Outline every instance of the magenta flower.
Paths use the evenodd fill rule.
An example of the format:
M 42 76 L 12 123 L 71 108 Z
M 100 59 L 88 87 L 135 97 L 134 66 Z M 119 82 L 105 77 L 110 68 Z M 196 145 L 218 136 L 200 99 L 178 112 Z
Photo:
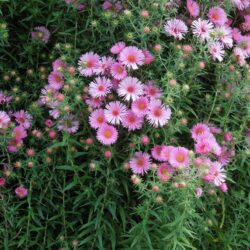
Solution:
M 220 186 L 221 184 L 225 182 L 225 180 L 226 176 L 225 171 L 222 165 L 218 162 L 212 162 L 211 166 L 210 167 L 208 176 L 205 177 L 205 180 L 207 180 L 211 183 L 212 183 L 216 186 Z
M 162 165 L 161 163 L 157 171 L 157 173 L 158 177 L 161 181 L 166 182 L 170 179 L 172 175 L 175 171 L 170 165 L 166 163 L 162 163 Z
M 209 9 L 208 16 L 209 20 L 215 24 L 216 25 L 224 25 L 227 21 L 227 15 L 225 11 L 221 7 L 215 6 L 217 7 L 213 7 Z
M 194 125 L 191 130 L 192 137 L 195 141 L 199 139 L 202 135 L 203 137 L 207 134 L 210 134 L 210 129 L 206 124 L 202 123 L 197 123 L 199 124 Z
M 176 147 L 170 146 L 166 146 L 164 145 L 161 151 L 161 156 L 160 158 L 164 161 L 169 161 L 171 151 Z
M 14 114 L 16 122 L 21 126 L 22 126 L 26 129 L 30 128 L 30 127 L 32 123 L 32 116 L 26 111 L 22 110 L 20 111 L 19 111 L 15 113 Z
M 17 139 L 25 139 L 23 138 L 27 137 L 27 133 L 23 126 L 18 126 L 14 128 L 13 131 L 14 137 Z
M 143 123 L 143 119 L 142 117 L 138 117 L 132 110 L 128 110 L 124 116 L 123 115 L 122 123 L 123 127 L 127 128 L 129 131 L 133 131 L 137 129 L 139 129 L 141 128 Z
M 192 17 L 195 17 L 199 16 L 200 10 L 199 4 L 195 1 L 191 0 L 187 0 L 186 3 L 186 7 L 189 13 Z
M 209 51 L 214 61 L 217 60 L 220 62 L 222 61 L 225 53 L 225 49 L 224 51 L 223 46 L 220 42 L 213 42 L 209 44 Z
M 16 188 L 15 191 L 15 192 L 19 199 L 20 198 L 21 199 L 27 196 L 28 195 L 28 191 L 25 187 L 21 186 L 20 186 Z
M 115 44 L 114 44 L 111 48 L 110 50 L 112 54 L 120 54 L 122 50 L 126 47 L 126 44 L 123 42 L 119 42 Z
M 127 76 L 127 72 L 125 67 L 120 63 L 116 63 L 118 62 L 114 63 L 111 67 L 110 70 L 112 77 L 113 77 L 118 80 L 122 80 L 123 79 Z
M 107 104 L 104 111 L 105 118 L 107 121 L 108 122 L 112 124 L 120 124 L 123 118 L 127 111 L 127 107 L 125 105 L 118 101 L 114 101 Z
M 160 161 L 164 161 L 162 158 L 162 151 L 164 147 L 163 145 L 156 145 L 152 148 L 151 153 L 152 157 L 156 160 Z
M 176 19 L 172 19 L 170 20 L 169 20 L 165 23 L 164 28 L 168 36 L 172 36 L 177 39 L 180 40 L 182 40 L 187 32 L 188 32 L 188 29 L 186 25 L 182 20 Z
M 93 76 L 96 72 L 97 71 L 100 58 L 100 56 L 92 52 L 88 52 L 88 53 L 82 55 L 79 60 L 78 63 L 78 69 L 81 75 L 86 76 Z
M 0 129 L 6 126 L 8 126 L 9 121 L 10 123 L 10 118 L 5 111 L 0 111 Z
M 147 50 L 146 49 L 142 50 L 142 51 L 144 55 L 144 64 L 146 64 L 147 65 L 152 63 L 154 59 L 154 56 Z
M 174 148 L 170 151 L 169 162 L 173 168 L 174 167 L 177 168 L 188 167 L 189 163 L 188 150 L 186 148 L 182 147 L 178 147 Z
M 135 152 L 135 153 L 134 157 L 131 158 L 129 164 L 131 169 L 134 174 L 142 174 L 142 175 L 148 171 L 150 169 L 151 163 L 150 155 L 146 153 L 140 152 Z
M 161 98 L 161 91 L 155 84 L 154 85 L 152 81 L 148 81 L 146 84 L 145 86 L 144 84 L 144 93 L 148 98 L 153 99 L 157 99 Z
M 95 80 L 90 83 L 89 88 L 89 92 L 92 97 L 97 98 L 101 98 L 105 97 L 108 93 L 110 93 L 112 85 L 110 79 L 109 79 L 105 77 L 96 77 Z
M 250 4 L 250 1 L 248 0 L 231 0 L 232 4 L 237 8 L 240 10 L 243 10 L 248 8 Z
M 57 90 L 61 89 L 64 83 L 63 75 L 61 73 L 57 72 L 51 72 L 48 78 L 49 85 L 50 89 L 51 87 L 52 89 L 57 91 Z
M 47 44 L 50 37 L 50 33 L 48 29 L 46 27 L 42 26 L 39 26 L 34 28 L 35 31 L 31 32 L 31 35 L 32 39 L 43 41 L 46 45 Z
M 98 109 L 94 111 L 90 114 L 89 120 L 90 126 L 95 129 L 97 129 L 101 127 L 102 125 L 106 124 L 106 120 L 104 114 L 104 110 L 102 109 Z
M 113 144 L 117 141 L 118 137 L 118 133 L 115 127 L 110 125 L 104 124 L 104 125 L 100 127 L 97 131 L 97 138 L 101 143 L 105 145 L 109 145 Z
M 70 115 L 66 116 L 60 120 L 59 120 L 58 124 L 58 128 L 60 131 L 64 131 L 70 133 L 74 133 L 78 131 L 79 127 L 79 121 L 75 120 L 74 116 L 72 114 L 68 114 Z
M 140 98 L 132 102 L 131 108 L 134 113 L 138 116 L 140 117 L 144 117 L 148 112 L 149 104 L 148 98 L 146 97 L 140 97 Z

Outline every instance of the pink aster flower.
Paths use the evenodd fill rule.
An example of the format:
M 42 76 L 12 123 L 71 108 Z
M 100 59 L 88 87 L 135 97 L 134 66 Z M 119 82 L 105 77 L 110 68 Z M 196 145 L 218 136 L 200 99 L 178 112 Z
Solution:
M 163 161 L 162 156 L 162 154 L 161 154 L 164 147 L 163 145 L 156 145 L 152 148 L 151 153 L 152 157 L 156 160 L 161 161 Z
M 222 146 L 224 147 L 221 147 L 221 153 L 222 154 L 218 155 L 218 160 L 222 165 L 223 166 L 227 165 L 228 164 L 232 161 L 233 156 L 235 155 L 235 151 L 233 150 L 229 150 L 226 146 Z
M 133 77 L 127 77 L 121 81 L 118 88 L 117 92 L 120 97 L 124 97 L 125 100 L 128 101 L 132 100 L 133 101 L 137 99 L 141 96 L 143 95 L 143 86 L 142 84 L 137 78 Z
M 225 180 L 226 176 L 225 171 L 222 165 L 218 162 L 212 162 L 212 163 L 209 170 L 209 174 L 206 176 L 205 176 L 204 180 L 208 181 L 208 182 L 212 183 L 216 186 L 220 186 L 221 184 L 225 182 Z
M 127 72 L 125 67 L 120 63 L 117 62 L 113 64 L 112 65 L 110 69 L 110 70 L 112 77 L 113 77 L 118 80 L 122 80 L 123 79 L 127 76 Z
M 88 52 L 88 53 L 83 54 L 80 58 L 78 62 L 78 69 L 81 75 L 86 76 L 92 76 L 95 74 L 98 67 L 99 59 L 100 61 L 100 56 L 92 52 Z
M 228 187 L 226 183 L 227 182 L 223 182 L 219 187 L 221 191 L 225 193 L 226 192 L 228 191 Z
M 238 46 L 242 51 L 243 55 L 247 58 L 250 56 L 250 37 L 246 36 L 241 36 L 243 37 L 239 40 L 238 45 Z
M 14 137 L 17 139 L 22 139 L 26 137 L 27 137 L 27 133 L 23 126 L 18 126 L 14 128 L 13 131 Z
M 250 4 L 250 1 L 248 0 L 231 0 L 232 4 L 237 8 L 240 10 L 243 10 L 248 8 Z
M 119 42 L 115 44 L 114 44 L 111 48 L 110 50 L 112 54 L 120 54 L 122 50 L 126 47 L 126 44 L 123 42 Z
M 173 168 L 174 167 L 177 168 L 188 167 L 189 163 L 188 152 L 189 152 L 186 148 L 182 147 L 176 147 L 171 150 L 169 158 L 169 162 Z
M 213 24 L 207 20 L 203 20 L 199 18 L 198 20 L 194 20 L 192 23 L 192 31 L 195 37 L 199 38 L 202 42 L 209 39 L 210 37 L 210 33 L 213 29 Z
M 227 15 L 225 11 L 221 7 L 215 6 L 217 7 L 212 7 L 209 9 L 208 16 L 210 21 L 217 25 L 224 25 L 227 21 Z
M 48 78 L 49 86 L 50 87 L 54 90 L 58 90 L 61 89 L 64 83 L 63 75 L 61 73 L 57 72 L 51 72 Z
M 222 45 L 220 44 L 222 43 L 217 42 L 213 42 L 209 44 L 209 51 L 214 61 L 217 59 L 217 60 L 221 62 L 223 59 L 223 55 L 224 57 L 225 52 Z
M 67 115 L 69 116 L 63 118 L 60 120 L 59 120 L 58 124 L 58 128 L 60 131 L 64 131 L 69 133 L 73 133 L 77 132 L 77 131 L 79 128 L 79 121 L 75 120 L 74 116 L 71 114 Z
M 188 29 L 186 25 L 182 20 L 176 19 L 171 19 L 166 22 L 164 26 L 166 32 L 168 36 L 172 36 L 177 39 L 180 40 L 182 40 L 187 32 L 188 32 Z
M 10 96 L 5 95 L 1 90 L 0 92 L 0 105 L 4 104 L 8 104 L 12 99 L 14 97 Z
M 26 187 L 20 186 L 16 188 L 15 191 L 15 192 L 19 199 L 20 198 L 21 199 L 27 196 L 28 194 L 28 189 L 24 188 Z
M 60 110 L 56 109 L 53 109 L 49 111 L 50 116 L 54 118 L 55 119 L 59 118 L 60 114 Z
M 152 126 L 157 127 L 161 127 L 168 123 L 169 120 L 171 116 L 171 110 L 169 107 L 165 107 L 160 100 L 152 100 L 149 105 L 149 111 L 147 115 L 147 119 Z
M 131 68 L 134 70 L 138 69 L 138 66 L 143 65 L 145 57 L 142 51 L 136 47 L 134 46 L 127 46 L 129 47 L 125 47 L 120 53 L 119 56 L 119 60 L 121 63 L 129 68 Z
M 138 117 L 132 110 L 128 110 L 124 116 L 123 115 L 122 123 L 123 127 L 127 128 L 129 131 L 133 131 L 137 129 L 139 129 L 141 128 L 143 123 L 143 119 L 142 117 Z
M 149 154 L 141 152 L 135 152 L 135 153 L 134 157 L 131 158 L 129 164 L 131 169 L 134 174 L 142 174 L 142 175 L 147 172 L 150 168 L 151 164 L 151 159 Z
M 202 188 L 199 187 L 195 189 L 195 194 L 196 198 L 200 198 L 201 197 L 203 192 Z
M 109 72 L 111 65 L 115 62 L 113 58 L 109 56 L 104 56 L 102 57 L 101 57 L 95 70 L 95 72 L 96 74 L 107 75 Z
M 161 159 L 164 161 L 169 161 L 171 151 L 176 147 L 170 146 L 163 146 L 161 153 Z
M 22 126 L 26 129 L 30 128 L 30 127 L 32 123 L 32 116 L 27 112 L 23 110 L 19 111 L 15 113 L 14 114 L 16 122 L 21 126 Z
M 250 31 L 250 15 L 245 15 L 244 18 L 244 22 L 242 23 L 242 27 L 243 31 L 248 32 Z
M 125 115 L 127 111 L 127 107 L 125 105 L 118 101 L 115 101 L 108 103 L 105 108 L 104 113 L 106 121 L 112 124 L 120 124 L 124 115 Z
M 106 124 L 105 116 L 104 115 L 104 110 L 102 109 L 98 109 L 94 111 L 90 114 L 89 119 L 90 126 L 95 129 L 97 129 L 101 127 L 102 125 Z
M 210 130 L 208 126 L 206 124 L 202 123 L 197 123 L 199 124 L 194 125 L 191 130 L 192 137 L 195 141 L 206 134 L 210 134 Z
M 97 131 L 97 138 L 101 143 L 105 145 L 109 145 L 113 144 L 117 141 L 118 137 L 118 133 L 115 127 L 110 125 L 104 124 L 104 125 L 100 127 Z
M 233 50 L 233 54 L 236 61 L 240 66 L 243 66 L 245 64 L 246 60 L 245 61 L 245 56 L 241 48 L 235 47 Z
M 232 30 L 232 34 L 233 40 L 237 43 L 239 43 L 243 37 L 243 36 L 238 28 L 233 28 Z
M 95 80 L 90 83 L 89 88 L 89 92 L 92 97 L 97 98 L 95 97 L 100 98 L 104 97 L 110 92 L 112 85 L 110 79 L 109 79 L 105 77 L 96 77 Z
M 53 71 L 56 72 L 60 72 L 61 69 L 65 69 L 67 68 L 67 64 L 62 60 L 59 58 L 57 59 L 52 63 L 53 67 Z
M 217 40 L 223 44 L 226 48 L 231 48 L 233 47 L 233 43 L 232 30 L 230 27 L 224 26 L 218 26 L 220 27 L 216 27 L 214 31 L 216 35 L 216 40 Z
M 146 84 L 145 86 L 144 84 L 144 93 L 148 98 L 153 99 L 157 99 L 161 98 L 161 91 L 152 81 L 148 81 Z
M 144 117 L 148 112 L 149 104 L 148 98 L 146 97 L 140 97 L 140 98 L 132 102 L 131 108 L 134 113 L 138 116 L 140 117 Z
M 12 138 L 9 142 L 7 147 L 8 151 L 14 153 L 12 152 L 17 152 L 20 147 L 22 146 L 23 142 L 23 140 L 18 138 Z
M 10 118 L 5 111 L 0 111 L 0 129 L 6 126 L 7 126 L 10 121 Z
M 186 7 L 189 13 L 192 17 L 196 17 L 199 16 L 200 10 L 199 4 L 195 1 L 191 0 L 187 0 L 186 5 Z
M 157 171 L 157 173 L 158 177 L 161 181 L 166 182 L 170 179 L 172 175 L 175 171 L 170 165 L 166 163 L 162 163 L 162 165 L 161 163 Z
M 197 142 L 195 145 L 195 152 L 200 154 L 202 155 L 206 155 L 210 153 L 213 153 L 217 155 L 220 155 L 221 151 L 221 148 L 216 141 L 216 140 L 212 134 L 205 134 L 205 136 L 200 136 L 202 137 L 198 138 Z
M 45 43 L 45 44 L 48 43 L 49 37 L 50 39 L 50 34 L 49 30 L 46 27 L 42 26 L 38 26 L 40 27 L 35 27 L 34 30 L 36 31 L 31 32 L 31 35 L 32 39 L 39 40 Z
M 91 107 L 96 108 L 100 108 L 102 106 L 103 102 L 103 98 L 95 97 L 96 98 L 92 97 L 87 99 L 86 100 L 86 104 L 90 106 Z
M 5 185 L 6 183 L 6 179 L 2 177 L 0 179 L 0 187 Z
M 144 64 L 148 65 L 149 64 L 153 62 L 154 58 L 154 56 L 147 50 L 146 49 L 142 50 L 142 51 L 144 55 Z

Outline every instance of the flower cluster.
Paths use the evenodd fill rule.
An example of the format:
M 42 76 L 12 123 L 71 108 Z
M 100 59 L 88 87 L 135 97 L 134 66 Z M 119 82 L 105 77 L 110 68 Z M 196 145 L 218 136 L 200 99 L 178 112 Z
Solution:
M 91 108 L 92 111 L 89 117 L 90 126 L 97 130 L 97 138 L 102 144 L 107 145 L 115 143 L 118 137 L 118 132 L 116 126 L 120 125 L 130 131 L 141 129 L 145 119 L 154 127 L 161 127 L 168 123 L 171 116 L 171 110 L 162 103 L 160 99 L 161 95 L 161 91 L 151 80 L 144 84 L 137 78 L 129 75 L 131 70 L 135 70 L 144 64 L 150 64 L 154 58 L 148 50 L 141 50 L 133 46 L 126 46 L 124 42 L 120 42 L 111 47 L 111 53 L 115 55 L 116 59 L 110 56 L 101 57 L 93 52 L 89 52 L 81 56 L 78 65 L 80 74 L 90 77 L 95 75 L 95 79 L 89 84 L 88 90 L 89 96 L 85 96 L 86 102 Z

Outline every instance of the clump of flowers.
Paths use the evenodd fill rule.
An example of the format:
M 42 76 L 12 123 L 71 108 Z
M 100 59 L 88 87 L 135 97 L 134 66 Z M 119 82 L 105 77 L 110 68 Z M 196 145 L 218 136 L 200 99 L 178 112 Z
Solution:
M 89 52 L 81 56 L 78 63 L 78 67 L 80 74 L 87 77 L 93 76 L 96 78 L 89 84 L 88 91 L 89 96 L 86 96 L 86 103 L 93 109 L 89 117 L 89 122 L 92 128 L 97 129 L 97 138 L 102 144 L 107 145 L 115 143 L 118 138 L 118 125 L 130 131 L 141 129 L 145 121 L 146 121 L 154 127 L 161 127 L 167 124 L 171 116 L 171 111 L 169 107 L 164 105 L 160 99 L 161 95 L 161 91 L 153 82 L 149 81 L 144 84 L 136 77 L 131 76 L 130 73 L 133 70 L 137 70 L 142 65 L 151 63 L 155 57 L 147 50 L 142 50 L 134 46 L 126 46 L 124 42 L 120 42 L 111 47 L 111 52 L 116 57 L 107 56 L 102 57 L 92 52 Z

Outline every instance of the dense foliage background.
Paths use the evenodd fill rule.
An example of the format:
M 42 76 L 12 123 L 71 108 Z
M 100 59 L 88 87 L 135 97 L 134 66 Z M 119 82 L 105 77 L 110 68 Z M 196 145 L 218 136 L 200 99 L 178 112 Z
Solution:
M 118 14 L 102 9 L 103 2 L 95 0 L 80 1 L 87 5 L 80 11 L 74 4 L 68 4 L 61 0 L 32 0 L 28 1 L 2 0 L 0 4 L 0 69 L 1 75 L 0 90 L 13 98 L 11 102 L 0 106 L 1 110 L 10 111 L 27 110 L 33 117 L 33 123 L 24 144 L 17 153 L 12 154 L 7 151 L 4 139 L 1 139 L 1 176 L 7 179 L 6 185 L 0 187 L 0 249 L 187 249 L 250 249 L 250 203 L 249 189 L 250 165 L 249 139 L 246 135 L 249 119 L 249 67 L 239 67 L 229 53 L 222 62 L 214 62 L 206 51 L 205 46 L 188 34 L 186 40 L 179 41 L 166 36 L 163 27 L 164 21 L 181 13 L 185 14 L 185 5 L 181 5 L 178 11 L 172 1 L 155 0 L 122 1 L 123 10 Z M 53 60 L 61 57 L 70 65 L 76 67 L 80 55 L 90 51 L 103 55 L 109 55 L 111 46 L 120 40 L 142 49 L 147 48 L 155 57 L 154 62 L 141 68 L 133 74 L 143 81 L 152 80 L 163 89 L 163 100 L 172 108 L 172 117 L 167 127 L 155 129 L 145 125 L 140 132 L 123 133 L 115 146 L 105 147 L 95 140 L 95 134 L 88 125 L 88 107 L 81 97 L 91 80 L 79 75 L 77 71 L 73 74 L 66 74 L 65 78 L 70 86 L 64 105 L 75 111 L 81 124 L 80 128 L 74 136 L 60 131 L 55 139 L 50 138 L 45 128 L 44 122 L 48 116 L 48 109 L 36 105 L 41 91 L 47 83 Z M 197 178 L 186 178 L 185 188 L 173 188 L 173 182 L 157 183 L 160 189 L 159 193 L 152 192 L 151 187 L 157 180 L 144 178 L 140 185 L 133 185 L 131 181 L 131 171 L 122 167 L 137 149 L 148 151 L 155 144 L 169 143 L 180 144 L 192 149 L 194 143 L 190 136 L 190 127 L 201 121 L 212 123 L 221 128 L 224 132 L 231 131 L 234 137 L 235 155 L 232 162 L 227 166 L 228 180 L 228 192 L 224 193 L 207 185 L 201 198 L 197 199 L 193 193 L 199 182 Z M 229 1 L 198 1 L 205 12 L 212 6 L 221 5 L 235 22 L 239 22 L 239 17 Z M 49 42 L 45 44 L 31 38 L 31 32 L 38 26 L 46 26 L 51 34 Z M 29 191 L 28 196 L 20 200 L 13 191 L 20 185 L 25 186 Z M 188 58 L 183 57 L 184 52 L 177 45 L 189 44 L 193 49 Z M 139 138 L 146 134 L 150 139 L 150 145 L 142 145 Z M 104 151 L 108 149 L 112 151 L 112 158 L 104 158 Z M 31 157 L 25 152 L 31 147 L 36 152 Z M 140 14 L 142 10 L 148 10 L 150 16 L 144 17 Z M 88 145 L 85 140 L 90 137 L 95 141 L 92 145 Z M 156 44 L 160 44 L 162 49 L 158 52 L 153 49 Z M 41 136 L 35 136 L 31 131 L 37 130 L 41 132 Z M 172 78 L 178 83 L 173 86 L 169 84 Z M 198 66 L 201 61 L 207 66 L 203 69 Z M 28 162 L 33 162 L 33 167 L 28 166 Z M 145 32 L 145 26 L 150 29 Z M 133 142 L 134 148 L 129 147 Z

